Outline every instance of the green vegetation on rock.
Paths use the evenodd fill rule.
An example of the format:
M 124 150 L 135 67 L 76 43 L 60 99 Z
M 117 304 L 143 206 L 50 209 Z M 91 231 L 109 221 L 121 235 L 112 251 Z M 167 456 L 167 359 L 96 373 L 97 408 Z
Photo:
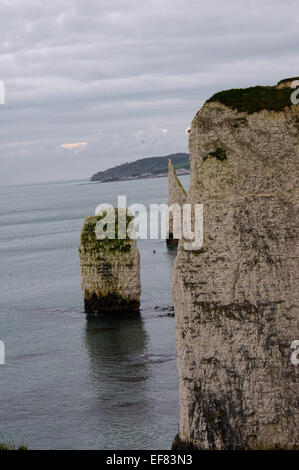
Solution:
M 213 157 L 220 161 L 223 161 L 227 159 L 226 150 L 222 148 L 218 147 L 217 148 L 215 151 L 211 152 L 207 155 L 203 157 L 203 161 L 204 161 L 210 157 Z
M 233 89 L 219 92 L 212 96 L 206 103 L 217 102 L 222 103 L 222 104 L 239 112 L 244 112 L 251 114 L 264 110 L 273 111 L 280 111 L 292 105 L 290 97 L 290 89 L 286 88 L 278 89 L 275 87 L 257 86 L 244 89 Z
M 178 184 L 182 190 L 185 195 L 186 197 L 187 195 L 187 193 L 181 182 L 176 173 L 175 171 L 175 177 L 177 181 Z
M 85 251 L 106 251 L 108 250 L 112 252 L 115 251 L 126 252 L 130 251 L 131 247 L 131 241 L 127 233 L 125 239 L 118 238 L 118 208 L 114 208 L 115 222 L 115 229 L 111 235 L 116 238 L 111 238 L 97 239 L 96 234 L 96 227 L 97 223 L 107 215 L 107 211 L 103 211 L 102 215 L 96 216 L 92 216 L 88 217 L 86 222 L 83 227 L 81 234 L 81 241 Z M 126 210 L 126 228 L 128 228 L 129 223 L 135 218 Z

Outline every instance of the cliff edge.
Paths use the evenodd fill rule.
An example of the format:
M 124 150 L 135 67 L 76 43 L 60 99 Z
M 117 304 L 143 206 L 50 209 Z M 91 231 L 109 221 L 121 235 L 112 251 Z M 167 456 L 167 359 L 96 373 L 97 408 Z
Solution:
M 295 448 L 299 447 L 298 424 L 298 368 L 290 361 L 292 341 L 299 339 L 298 318 L 298 248 L 296 226 L 298 208 L 299 105 L 291 105 L 289 87 L 254 87 L 246 90 L 230 90 L 218 93 L 208 100 L 193 120 L 190 135 L 191 183 L 186 203 L 203 203 L 204 219 L 204 244 L 200 251 L 185 251 L 180 241 L 173 276 L 173 294 L 176 322 L 176 336 L 180 390 L 180 425 L 173 449 L 256 449 Z

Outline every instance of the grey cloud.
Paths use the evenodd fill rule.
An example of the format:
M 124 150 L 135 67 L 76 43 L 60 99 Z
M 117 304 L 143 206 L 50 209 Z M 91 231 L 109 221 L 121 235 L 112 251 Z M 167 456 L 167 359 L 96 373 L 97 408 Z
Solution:
M 298 75 L 299 63 L 297 50 L 298 36 L 297 0 L 206 1 L 198 0 L 152 0 L 148 2 L 137 0 L 53 0 L 47 3 L 40 0 L 3 0 L 0 5 L 0 79 L 6 82 L 6 106 L 0 106 L 1 131 L 0 148 L 0 184 L 79 177 L 87 177 L 92 173 L 118 163 L 146 156 L 187 150 L 187 139 L 184 131 L 203 102 L 213 93 L 221 89 L 259 84 L 271 84 L 286 76 Z M 61 149 L 61 143 L 87 141 L 88 145 L 79 151 Z M 169 133 L 162 135 L 161 128 L 169 128 Z

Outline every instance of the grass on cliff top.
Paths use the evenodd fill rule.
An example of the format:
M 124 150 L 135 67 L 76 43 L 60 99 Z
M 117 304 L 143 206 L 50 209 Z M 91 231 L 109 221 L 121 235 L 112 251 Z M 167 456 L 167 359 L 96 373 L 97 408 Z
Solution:
M 299 77 L 293 77 L 289 78 L 283 79 L 278 82 L 277 86 L 281 84 L 286 83 L 290 81 L 292 82 L 293 81 L 299 80 Z
M 275 87 L 257 86 L 244 89 L 233 89 L 219 92 L 212 96 L 206 103 L 213 102 L 218 102 L 239 112 L 244 112 L 251 114 L 265 110 L 278 112 L 292 105 L 291 100 L 291 93 L 289 88 L 278 89 Z

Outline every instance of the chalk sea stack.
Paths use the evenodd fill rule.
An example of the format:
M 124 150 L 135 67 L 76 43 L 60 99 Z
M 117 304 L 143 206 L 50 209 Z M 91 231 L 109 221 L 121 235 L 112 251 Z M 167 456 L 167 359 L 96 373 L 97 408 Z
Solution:
M 176 172 L 171 159 L 169 159 L 168 168 L 168 186 L 169 190 L 168 205 L 169 207 L 174 204 L 178 204 L 181 208 L 186 200 L 187 194 L 180 181 L 176 174 Z M 180 223 L 180 220 L 176 222 L 176 212 L 172 213 L 170 210 L 169 215 L 169 229 L 167 239 L 166 237 L 166 242 L 168 246 L 178 246 L 178 238 L 174 238 L 173 228 L 175 223 Z
M 84 305 L 87 316 L 92 316 L 102 314 L 125 313 L 139 313 L 140 309 L 140 296 L 141 292 L 140 273 L 140 257 L 136 242 L 137 241 L 128 237 L 124 239 L 118 238 L 118 212 L 115 208 L 116 227 L 115 230 L 115 239 L 106 238 L 101 240 L 96 238 L 96 225 L 101 220 L 101 216 L 92 216 L 86 217 L 82 231 L 79 249 L 81 276 L 81 282 L 84 301 Z M 126 212 L 126 225 L 133 221 L 133 217 Z
M 298 234 L 296 227 L 298 215 L 299 106 L 290 104 L 291 89 L 279 87 L 255 87 L 244 90 L 236 89 L 218 93 L 208 100 L 193 120 L 190 134 L 191 183 L 186 203 L 202 203 L 204 210 L 204 246 L 198 251 L 184 251 L 183 240 L 179 244 L 173 275 L 173 294 L 176 322 L 176 336 L 180 390 L 180 420 L 179 431 L 173 445 L 173 449 L 291 449 L 299 447 L 298 424 L 298 387 L 299 369 L 290 361 L 292 341 L 299 339 L 298 316 Z

